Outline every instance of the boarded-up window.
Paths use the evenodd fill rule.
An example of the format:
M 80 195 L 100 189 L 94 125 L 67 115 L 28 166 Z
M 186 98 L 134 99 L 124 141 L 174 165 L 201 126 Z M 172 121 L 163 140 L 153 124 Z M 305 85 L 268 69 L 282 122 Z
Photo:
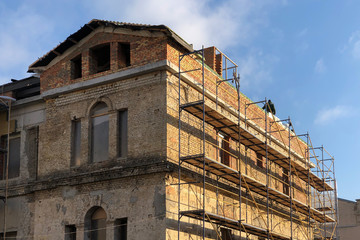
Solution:
M 38 141 L 39 127 L 37 126 L 33 127 L 26 130 L 25 153 L 28 158 L 28 168 L 29 174 L 31 178 L 35 178 L 37 177 L 38 159 Z
M 78 166 L 80 165 L 81 149 L 81 121 L 79 120 L 73 120 L 72 123 L 72 130 L 71 149 L 71 166 Z
M 118 151 L 119 149 L 118 156 L 121 157 L 125 157 L 127 156 L 128 148 L 128 111 L 126 110 L 121 110 L 120 112 L 119 110 L 118 121 Z

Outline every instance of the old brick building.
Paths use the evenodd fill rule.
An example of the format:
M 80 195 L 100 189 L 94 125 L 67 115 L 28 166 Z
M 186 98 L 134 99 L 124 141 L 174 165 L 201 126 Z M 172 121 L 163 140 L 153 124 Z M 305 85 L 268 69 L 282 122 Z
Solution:
M 0 230 L 6 228 L 7 236 L 22 239 L 262 239 L 306 239 L 321 238 L 334 239 L 336 220 L 336 186 L 332 167 L 325 169 L 320 167 L 323 159 L 316 159 L 318 148 L 312 147 L 307 134 L 303 140 L 295 132 L 289 119 L 282 121 L 258 106 L 268 101 L 253 102 L 240 92 L 237 65 L 215 47 L 194 51 L 191 46 L 165 25 L 154 26 L 93 20 L 28 67 L 35 76 L 2 86 L 2 95 L 15 98 L 11 109 L 4 106 L 1 112 L 2 153 L 1 157 L 3 200 L 1 206 Z

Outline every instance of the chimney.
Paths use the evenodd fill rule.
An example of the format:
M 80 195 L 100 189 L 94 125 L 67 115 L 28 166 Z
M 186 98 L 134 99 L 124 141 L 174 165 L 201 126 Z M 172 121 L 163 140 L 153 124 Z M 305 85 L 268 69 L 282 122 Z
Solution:
M 205 63 L 211 68 L 215 71 L 216 64 L 216 60 L 215 55 L 216 51 L 215 47 L 210 47 L 205 49 L 204 48 L 204 53 Z
M 205 49 L 204 50 L 204 54 L 205 62 L 207 65 L 221 76 L 222 76 L 222 53 L 216 54 L 216 48 L 213 46 Z
M 222 76 L 223 62 L 222 64 L 223 55 L 220 53 L 216 55 L 216 67 L 215 71 L 221 76 Z

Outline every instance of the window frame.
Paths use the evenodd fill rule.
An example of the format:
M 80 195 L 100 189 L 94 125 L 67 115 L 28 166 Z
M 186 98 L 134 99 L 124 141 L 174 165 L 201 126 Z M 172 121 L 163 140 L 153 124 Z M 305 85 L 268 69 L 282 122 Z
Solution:
M 90 110 L 89 121 L 90 119 L 90 160 L 92 163 L 96 163 L 105 161 L 109 159 L 109 155 L 110 133 L 109 134 L 110 126 L 110 115 L 109 108 L 108 104 L 103 101 L 99 101 L 94 104 Z M 107 116 L 106 122 L 106 129 L 100 132 L 107 133 L 103 137 L 102 139 L 104 140 L 101 145 L 102 147 L 105 142 L 106 142 L 106 146 L 100 149 L 101 150 L 105 152 L 106 156 L 107 157 L 103 157 L 97 158 L 96 155 L 97 157 L 95 150 L 99 150 L 95 144 L 95 138 L 98 138 L 95 135 L 98 131 L 95 130 L 95 126 L 99 124 L 95 124 L 96 119 L 100 120 L 98 119 L 105 116 Z M 100 104 L 104 104 L 106 107 L 106 112 L 105 112 L 98 114 L 93 114 L 94 109 Z M 102 155 L 101 153 L 100 156 Z
M 127 240 L 128 228 L 128 218 L 126 217 L 124 218 L 119 218 L 114 221 L 114 239 L 117 240 Z
M 76 240 L 77 229 L 76 226 L 77 225 L 71 224 L 67 225 L 65 225 L 65 238 L 63 239 L 68 240 Z
M 96 74 L 98 73 L 105 72 L 111 69 L 111 44 L 109 43 L 104 43 L 102 44 L 96 45 L 89 49 L 90 60 L 89 69 L 89 73 L 92 74 Z M 102 63 L 103 59 L 104 58 L 108 59 L 108 61 L 104 61 L 106 64 L 99 66 L 99 61 L 100 59 Z M 107 50 L 103 50 L 101 49 L 106 49 Z
M 128 109 L 120 109 L 122 110 L 118 110 L 117 120 L 117 146 L 118 148 L 117 155 L 119 158 L 123 158 L 128 156 Z
M 71 80 L 78 79 L 78 78 L 82 78 L 82 54 L 80 54 L 70 60 L 70 76 Z
M 79 166 L 81 162 L 81 140 L 82 126 L 81 128 L 82 123 L 81 119 L 75 119 L 71 121 L 71 155 L 70 166 L 72 167 Z
M 21 163 L 21 138 L 20 133 L 14 133 L 9 135 L 9 145 L 10 143 L 9 150 L 10 154 L 9 158 L 9 160 L 8 179 L 14 179 L 20 177 Z M 8 135 L 4 135 L 0 137 L 0 143 L 4 152 L 1 153 L 2 158 L 2 164 L 1 168 L 2 172 L 0 174 L 0 180 L 5 180 L 6 178 L 7 158 L 7 146 L 8 142 L 7 139 Z M 11 154 L 13 151 L 11 150 L 12 146 L 11 145 L 14 140 L 18 140 L 18 147 L 17 145 L 18 150 L 18 154 L 14 156 L 16 156 L 17 163 L 15 164 L 16 169 L 12 169 L 13 163 L 12 154 Z

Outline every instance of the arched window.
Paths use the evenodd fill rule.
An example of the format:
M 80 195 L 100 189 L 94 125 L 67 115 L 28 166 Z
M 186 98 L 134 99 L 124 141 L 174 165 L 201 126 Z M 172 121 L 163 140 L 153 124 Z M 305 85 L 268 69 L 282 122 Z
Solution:
M 107 105 L 103 102 L 99 102 L 94 105 L 90 112 L 91 120 L 91 158 L 92 162 L 100 162 L 108 159 L 109 141 L 109 120 L 108 109 Z
M 106 221 L 107 217 L 106 213 L 103 208 L 99 207 L 95 207 L 91 209 L 90 209 L 86 215 L 85 218 L 85 239 L 88 240 L 102 240 L 106 239 Z

